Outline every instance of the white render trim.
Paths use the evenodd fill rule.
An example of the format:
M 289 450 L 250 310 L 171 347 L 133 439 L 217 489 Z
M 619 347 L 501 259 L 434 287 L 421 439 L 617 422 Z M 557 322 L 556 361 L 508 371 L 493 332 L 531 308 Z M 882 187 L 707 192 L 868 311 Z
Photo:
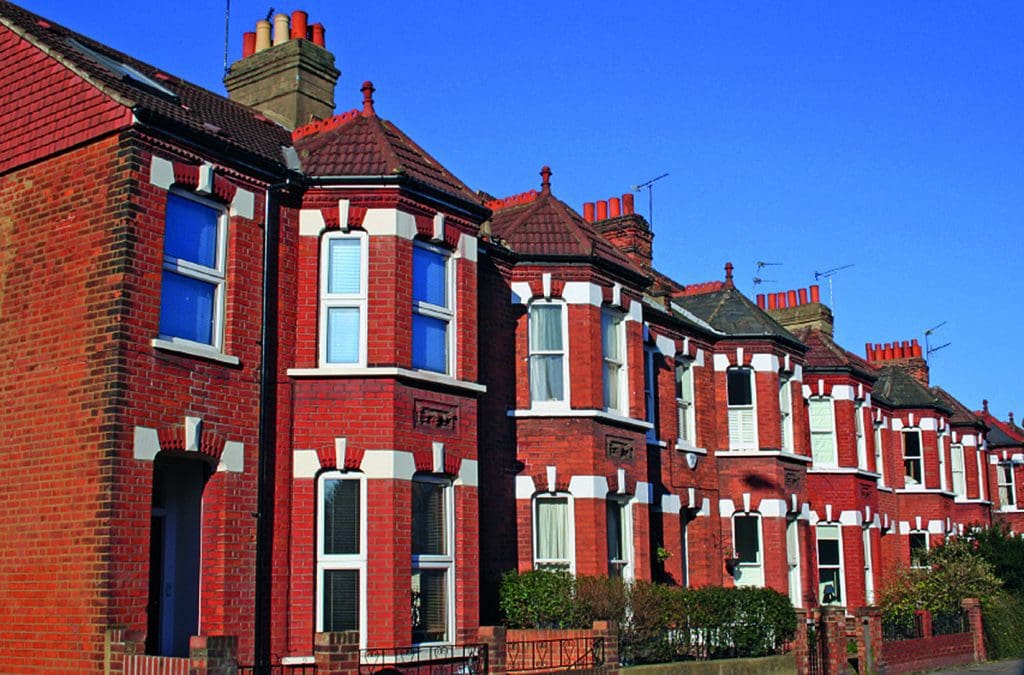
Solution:
M 904 536 L 908 535 L 911 531 L 911 527 L 909 521 L 898 521 L 898 533 Z
M 798 364 L 793 367 L 793 374 L 790 379 L 794 381 L 803 382 L 803 365 Z
M 431 448 L 432 460 L 432 472 L 437 473 L 444 473 L 445 467 L 445 446 L 443 442 L 434 441 Z
M 961 444 L 965 446 L 977 447 L 977 440 L 975 434 L 964 434 L 961 440 Z
M 488 391 L 486 386 L 478 383 L 457 379 L 442 374 L 403 368 L 391 367 L 346 367 L 328 366 L 317 368 L 293 368 L 286 371 L 288 376 L 296 378 L 354 378 L 393 377 L 446 386 L 481 393 Z
M 568 304 L 587 304 L 599 307 L 603 304 L 603 293 L 602 289 L 599 285 L 589 282 L 570 281 L 565 283 L 562 294 L 562 299 Z
M 319 209 L 301 209 L 299 213 L 299 236 L 318 236 L 322 231 L 326 229 L 326 223 L 322 213 Z
M 680 439 L 676 438 L 675 449 L 689 453 L 706 456 L 708 453 L 707 449 L 693 445 L 684 439 Z
M 710 515 L 710 508 L 711 504 L 709 498 L 703 498 L 700 507 L 697 511 L 695 515 L 698 517 L 706 517 Z
M 516 475 L 515 484 L 516 500 L 530 500 L 537 491 L 533 477 L 529 475 Z
M 457 249 L 457 257 L 464 259 L 469 262 L 477 263 L 478 259 L 478 241 L 476 237 L 464 233 L 460 233 Z
M 162 351 L 176 352 L 230 365 L 240 365 L 240 359 L 232 355 L 223 353 L 216 348 L 187 341 L 182 341 L 157 338 L 153 338 L 150 342 L 151 346 Z
M 736 511 L 735 504 L 732 499 L 724 498 L 719 498 L 719 515 L 723 518 L 731 518 Z
M 714 371 L 719 372 L 727 371 L 731 365 L 728 355 L 716 353 L 713 356 L 713 363 Z
M 938 431 L 938 419 L 931 417 L 922 417 L 918 424 L 919 428 L 923 431 Z
M 734 458 L 757 457 L 780 457 L 778 458 L 809 464 L 813 461 L 812 458 L 788 452 L 773 450 L 721 450 L 714 453 L 716 457 Z
M 846 510 L 840 512 L 838 522 L 844 526 L 853 526 L 862 527 L 865 521 L 862 513 L 859 511 Z
M 632 302 L 626 315 L 626 321 L 642 322 L 643 318 L 642 305 L 640 302 Z
M 196 192 L 203 195 L 209 195 L 213 193 L 214 185 L 214 166 L 208 162 L 204 162 L 199 165 L 197 174 L 198 178 Z
M 532 297 L 532 290 L 528 282 L 513 282 L 510 284 L 511 292 L 511 304 L 526 304 Z
M 175 183 L 173 163 L 161 157 L 154 155 L 151 157 L 150 176 L 150 183 L 155 186 L 167 190 Z
M 315 656 L 290 656 L 281 658 L 281 665 L 292 665 L 315 664 Z
M 363 227 L 370 236 L 395 236 L 412 241 L 417 234 L 417 230 L 414 216 L 394 208 L 383 208 L 381 209 L 368 209 L 363 220 Z
M 474 487 L 479 487 L 478 466 L 478 460 L 462 459 L 459 473 L 453 484 L 457 486 Z M 518 483 L 517 485 L 517 493 L 518 491 Z
M 557 467 L 553 465 L 548 465 L 546 468 L 547 492 L 555 494 L 557 485 Z
M 677 515 L 681 513 L 681 501 L 679 495 L 664 494 L 661 499 L 660 509 L 662 513 L 666 513 L 672 515 Z
M 151 428 L 140 426 L 135 426 L 134 430 L 133 449 L 133 455 L 134 459 L 146 461 L 153 461 L 160 450 L 160 444 L 157 430 Z
M 411 480 L 416 471 L 415 461 L 412 452 L 396 450 L 367 450 L 364 455 L 361 465 L 361 469 L 368 479 L 378 479 Z
M 622 286 L 618 282 L 614 282 L 612 288 L 612 296 L 611 305 L 618 307 L 622 307 Z
M 616 472 L 616 493 L 621 494 L 625 494 L 627 485 L 626 480 L 625 473 L 625 469 L 620 467 Z
M 637 481 L 635 489 L 635 499 L 636 503 L 645 504 L 653 504 L 653 484 L 641 481 Z
M 693 363 L 693 367 L 705 367 L 705 353 L 703 349 L 697 348 L 695 357 Z
M 185 416 L 184 421 L 184 430 L 185 434 L 184 451 L 198 452 L 200 445 L 200 439 L 202 432 L 202 419 L 197 417 Z
M 669 358 L 675 358 L 677 353 L 675 341 L 662 335 L 656 335 L 655 344 L 659 352 Z
M 927 526 L 927 531 L 931 534 L 942 535 L 947 532 L 946 524 L 944 520 L 929 520 Z
M 445 239 L 446 219 L 445 214 L 441 212 L 436 212 L 433 218 L 433 223 L 432 238 L 436 241 L 444 241 Z
M 852 401 L 855 400 L 855 392 L 852 385 L 837 384 L 832 386 L 832 393 L 831 395 L 834 400 L 848 400 Z
M 890 429 L 894 431 L 901 431 L 904 427 L 903 421 L 899 417 L 895 417 L 890 420 Z
M 229 208 L 229 215 L 234 216 L 241 217 L 249 220 L 253 220 L 255 216 L 255 196 L 253 192 L 241 188 L 237 188 Z
M 349 224 L 350 206 L 350 200 L 346 199 L 338 199 L 338 225 L 341 230 L 348 233 L 350 230 Z
M 347 438 L 343 437 L 335 437 L 335 466 L 338 470 L 342 470 L 346 466 L 347 444 Z
M 779 358 L 773 354 L 754 354 L 751 358 L 750 367 L 756 372 L 777 372 L 780 368 Z
M 574 476 L 570 479 L 568 492 L 572 495 L 574 499 L 606 499 L 609 493 L 609 488 L 606 477 L 602 476 L 592 476 L 581 475 Z
M 315 450 L 306 449 L 304 450 L 295 450 L 293 453 L 293 478 L 297 479 L 304 478 L 314 478 L 321 467 L 318 455 Z
M 809 399 L 813 394 L 813 392 L 810 386 L 804 383 L 801 388 L 802 397 L 805 399 Z
M 574 409 L 565 407 L 558 409 L 517 409 L 508 411 L 507 416 L 515 418 L 595 418 L 600 420 L 613 422 L 646 430 L 653 429 L 653 425 L 647 421 L 625 416 L 604 410 L 592 409 Z
M 760 501 L 757 511 L 764 517 L 773 517 L 782 518 L 786 517 L 788 509 L 786 501 L 782 499 L 769 499 L 767 498 Z

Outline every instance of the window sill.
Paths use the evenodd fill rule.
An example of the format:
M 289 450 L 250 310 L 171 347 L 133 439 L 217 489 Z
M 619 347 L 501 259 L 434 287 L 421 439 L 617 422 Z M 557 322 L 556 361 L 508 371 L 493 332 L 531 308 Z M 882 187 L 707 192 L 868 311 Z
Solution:
M 294 378 L 347 378 L 392 377 L 450 387 L 476 393 L 483 393 L 487 391 L 486 386 L 478 383 L 461 380 L 445 375 L 424 371 L 393 367 L 349 367 L 328 366 L 316 368 L 295 368 L 287 370 L 287 375 Z
M 956 497 L 954 501 L 957 504 L 969 504 L 986 505 L 990 505 L 992 502 L 986 499 L 976 498 Z
M 293 656 L 289 657 L 281 657 L 281 665 L 307 665 L 315 663 L 315 656 Z
M 648 436 L 646 439 L 646 445 L 653 447 L 658 447 L 664 449 L 668 447 L 668 443 L 666 441 L 655 438 Z
M 225 354 L 214 348 L 196 343 L 184 342 L 158 338 L 153 338 L 151 342 L 151 346 L 162 351 L 173 352 L 235 366 L 240 365 L 240 359 L 234 355 Z
M 788 452 L 773 450 L 723 450 L 714 452 L 716 457 L 731 457 L 736 458 L 759 457 L 775 457 L 787 460 L 801 462 L 807 464 L 812 463 L 812 458 Z
M 675 449 L 683 452 L 692 453 L 704 456 L 708 455 L 708 450 L 705 448 L 698 447 L 686 441 L 677 440 L 676 444 L 674 446 Z
M 643 420 L 631 418 L 603 410 L 591 409 L 578 409 L 565 408 L 561 409 L 517 409 L 508 411 L 507 416 L 517 418 L 563 418 L 588 417 L 634 427 L 644 430 L 652 429 L 653 425 Z
M 947 490 L 936 488 L 928 488 L 921 486 L 914 486 L 912 487 L 896 488 L 895 492 L 899 494 L 932 494 L 944 496 L 954 497 L 955 495 Z
M 807 471 L 808 474 L 822 474 L 845 475 L 855 475 L 859 477 L 871 479 L 879 479 L 879 474 L 858 468 L 832 466 L 834 467 L 810 467 Z

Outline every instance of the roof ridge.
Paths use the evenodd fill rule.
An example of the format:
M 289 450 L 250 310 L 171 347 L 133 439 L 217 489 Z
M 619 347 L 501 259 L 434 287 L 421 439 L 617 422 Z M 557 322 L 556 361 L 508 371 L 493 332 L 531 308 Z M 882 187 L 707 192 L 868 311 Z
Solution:
M 292 141 L 297 140 L 301 138 L 319 133 L 330 131 L 349 122 L 359 116 L 360 111 L 357 108 L 349 111 L 335 115 L 329 118 L 321 120 L 316 120 L 305 125 L 299 127 L 292 131 Z
M 485 206 L 493 211 L 501 210 L 506 208 L 528 204 L 536 200 L 540 194 L 538 190 L 533 189 L 521 193 L 503 198 L 497 198 L 484 202 Z
M 700 282 L 692 284 L 685 284 L 684 289 L 679 295 L 688 296 L 702 294 L 722 290 L 726 282 L 719 280 Z

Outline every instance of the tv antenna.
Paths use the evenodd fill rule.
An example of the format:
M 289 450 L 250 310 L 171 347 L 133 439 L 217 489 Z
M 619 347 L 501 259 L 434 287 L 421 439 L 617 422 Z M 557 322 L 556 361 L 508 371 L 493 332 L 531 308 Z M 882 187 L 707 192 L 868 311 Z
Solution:
M 926 361 L 929 360 L 933 353 L 951 345 L 950 341 L 932 348 L 930 345 L 929 336 L 931 336 L 935 331 L 948 323 L 947 321 L 942 321 L 941 323 L 928 329 L 924 332 L 925 342 L 925 351 Z
M 756 266 L 759 273 L 764 267 L 769 266 L 780 266 L 784 263 L 777 262 L 773 262 L 757 261 Z
M 224 74 L 227 75 L 229 68 L 229 33 L 230 5 L 230 0 L 226 0 L 225 17 L 224 57 Z
M 821 272 L 815 271 L 814 273 L 814 277 L 816 281 L 826 277 L 828 281 L 830 306 L 834 313 L 835 309 L 834 301 L 832 277 L 837 273 L 842 270 L 850 268 L 854 266 L 854 264 L 848 264 Z
M 648 188 L 649 208 L 648 222 L 653 230 L 653 184 L 669 175 L 668 173 L 664 173 L 641 184 L 632 186 L 632 190 L 635 192 L 639 192 L 644 188 Z
M 755 286 L 763 283 L 769 282 L 773 283 L 778 281 L 777 280 L 771 279 L 766 279 L 756 276 L 752 279 Z

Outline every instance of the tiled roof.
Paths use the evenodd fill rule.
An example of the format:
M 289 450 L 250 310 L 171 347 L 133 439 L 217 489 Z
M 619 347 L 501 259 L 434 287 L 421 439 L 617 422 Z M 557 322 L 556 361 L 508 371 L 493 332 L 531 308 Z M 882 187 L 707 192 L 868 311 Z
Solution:
M 990 428 L 985 437 L 990 448 L 1024 446 L 1024 431 L 1015 425 L 999 420 L 988 411 L 986 400 L 986 409 L 973 413 Z
M 940 387 L 934 385 L 931 390 L 943 403 L 953 411 L 950 421 L 952 425 L 985 427 L 984 422 L 957 399 Z
M 811 327 L 805 327 L 793 331 L 794 335 L 809 348 L 805 355 L 805 367 L 809 370 L 819 369 L 824 370 L 839 369 L 848 370 L 866 379 L 873 381 L 877 378 L 877 370 L 863 359 L 839 346 L 832 338 L 819 329 Z
M 288 131 L 247 107 L 174 76 L 7 2 L 0 2 L 0 22 L 44 51 L 120 104 L 132 109 L 139 120 L 156 127 L 182 133 L 209 147 L 220 147 L 234 154 L 257 159 L 283 167 L 285 163 L 282 147 L 292 144 Z M 115 69 L 101 60 L 105 59 L 129 68 Z M 143 77 L 134 77 L 132 70 Z M 99 54 L 99 60 L 89 53 Z
M 491 230 L 493 237 L 502 241 L 512 250 L 521 255 L 581 257 L 587 258 L 596 257 L 613 263 L 641 277 L 647 276 L 630 259 L 613 246 L 576 212 L 545 188 L 528 198 L 518 195 L 514 197 L 488 202 L 496 209 L 492 217 Z
M 472 204 L 480 204 L 481 198 L 393 124 L 376 116 L 369 93 L 373 91 L 372 84 L 364 83 L 364 107 L 361 113 L 345 113 L 328 121 L 313 123 L 324 128 L 310 133 L 308 126 L 297 129 L 293 136 L 303 172 L 309 176 L 338 177 L 384 177 L 402 176 Z
M 900 367 L 895 365 L 888 365 L 881 368 L 873 389 L 873 395 L 896 408 L 932 408 L 951 415 L 954 411 L 931 391 Z
M 674 298 L 675 303 L 724 334 L 739 337 L 766 337 L 783 341 L 802 350 L 804 345 L 791 333 L 774 319 L 748 299 L 730 283 L 726 283 L 720 290 L 691 295 L 681 295 Z

